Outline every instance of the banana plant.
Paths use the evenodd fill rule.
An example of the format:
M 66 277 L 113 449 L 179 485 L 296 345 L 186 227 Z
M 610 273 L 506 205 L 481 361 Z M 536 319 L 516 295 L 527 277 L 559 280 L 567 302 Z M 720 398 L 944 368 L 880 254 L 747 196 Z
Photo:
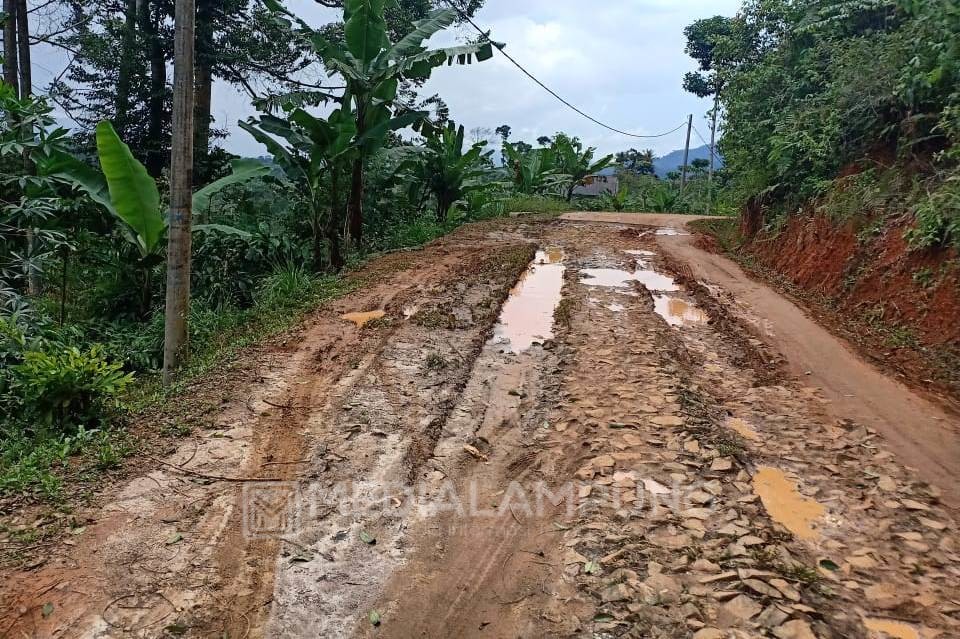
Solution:
M 402 163 L 398 171 L 409 171 L 413 181 L 411 185 L 411 200 L 418 201 L 417 194 L 421 193 L 430 194 L 435 198 L 437 222 L 446 223 L 451 207 L 471 192 L 488 186 L 478 180 L 486 173 L 485 167 L 489 166 L 493 151 L 484 151 L 487 141 L 477 142 L 464 153 L 464 127 L 449 123 L 447 127 L 435 134 L 428 136 L 419 158 L 413 158 Z
M 336 110 L 325 120 L 317 118 L 301 108 L 294 109 L 286 119 L 267 114 L 238 124 L 266 147 L 288 178 L 304 187 L 309 196 L 313 242 L 313 260 L 315 269 L 320 270 L 323 256 L 322 239 L 326 235 L 331 265 L 339 271 L 345 263 L 340 248 L 340 232 L 343 217 L 340 193 L 340 180 L 343 165 L 355 151 L 353 144 L 356 134 L 355 122 L 348 103 Z M 323 223 L 326 180 L 329 180 L 330 207 L 325 225 Z
M 152 268 L 162 262 L 162 249 L 167 227 L 156 182 L 120 138 L 109 121 L 104 120 L 97 125 L 95 135 L 100 171 L 63 150 L 49 150 L 45 156 L 35 158 L 39 173 L 60 179 L 87 193 L 92 200 L 101 206 L 118 220 L 121 233 L 137 253 L 136 265 L 141 275 L 141 315 L 146 315 L 152 294 Z M 233 173 L 203 188 L 194 195 L 194 209 L 201 210 L 208 207 L 213 196 L 227 187 L 268 173 L 270 169 L 267 165 L 255 160 L 234 160 L 232 165 Z M 226 232 L 240 234 L 244 233 L 229 226 L 210 224 L 193 226 L 195 232 Z
M 547 147 L 520 151 L 517 146 L 506 141 L 503 145 L 503 151 L 512 176 L 514 189 L 520 194 L 539 194 L 558 191 L 569 178 L 561 173 L 557 161 L 557 153 L 551 148 Z
M 352 105 L 356 128 L 356 154 L 353 160 L 349 203 L 350 235 L 357 243 L 362 239 L 364 170 L 364 162 L 372 153 L 383 146 L 389 132 L 426 121 L 426 112 L 395 109 L 400 82 L 406 80 L 423 81 L 429 78 L 434 69 L 447 63 L 470 64 L 474 58 L 480 63 L 493 56 L 491 41 L 450 48 L 428 50 L 423 43 L 433 35 L 456 22 L 456 13 L 449 9 L 434 11 L 426 18 L 414 23 L 413 30 L 394 44 L 389 41 L 384 13 L 387 0 L 344 0 L 344 43 L 334 43 L 288 11 L 279 0 L 263 0 L 280 19 L 296 21 L 301 35 L 308 39 L 328 72 L 342 77 L 347 87 L 340 103 Z
M 609 155 L 594 162 L 596 148 L 590 147 L 584 150 L 582 144 L 578 138 L 572 138 L 565 134 L 560 133 L 555 136 L 551 146 L 556 155 L 559 172 L 569 177 L 565 195 L 568 202 L 572 201 L 574 192 L 577 186 L 583 185 L 587 177 L 595 174 L 613 163 L 614 155 Z

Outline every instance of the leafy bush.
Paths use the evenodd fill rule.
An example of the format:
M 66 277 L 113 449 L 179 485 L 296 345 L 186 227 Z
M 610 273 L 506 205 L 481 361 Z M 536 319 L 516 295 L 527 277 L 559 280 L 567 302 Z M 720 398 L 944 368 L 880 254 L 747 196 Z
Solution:
M 96 345 L 85 351 L 73 347 L 50 353 L 41 351 L 27 351 L 23 353 L 22 362 L 12 367 L 7 391 L 15 398 L 14 404 L 19 411 L 18 420 L 34 430 L 48 429 L 56 424 L 63 431 L 77 426 L 100 423 L 112 408 L 117 407 L 117 399 L 133 376 L 122 371 L 122 364 L 109 362 L 104 358 L 102 346 Z
M 923 248 L 952 246 L 960 250 L 960 175 L 954 175 L 922 198 L 915 211 L 915 227 L 907 232 L 906 237 L 912 246 Z
M 255 295 L 256 306 L 263 308 L 281 308 L 286 306 L 313 287 L 316 278 L 302 266 L 294 263 L 287 263 L 276 269 L 261 282 Z

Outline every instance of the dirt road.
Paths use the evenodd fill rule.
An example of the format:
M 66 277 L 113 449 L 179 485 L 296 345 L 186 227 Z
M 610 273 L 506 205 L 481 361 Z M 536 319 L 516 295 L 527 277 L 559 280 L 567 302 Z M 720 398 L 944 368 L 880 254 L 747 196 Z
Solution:
M 957 494 L 945 432 L 958 424 L 892 381 L 872 382 L 872 371 L 800 321 L 785 301 L 749 280 L 725 260 L 696 252 L 673 217 L 605 221 L 518 219 L 468 226 L 426 248 L 378 259 L 359 274 L 369 284 L 310 317 L 300 332 L 256 353 L 247 378 L 224 386 L 206 429 L 189 437 L 167 458 L 145 463 L 150 472 L 108 491 L 84 515 L 90 523 L 48 550 L 44 562 L 5 573 L 0 598 L 0 637 L 543 637 L 606 636 L 724 638 L 952 637 L 960 635 L 960 559 L 953 511 L 942 503 Z

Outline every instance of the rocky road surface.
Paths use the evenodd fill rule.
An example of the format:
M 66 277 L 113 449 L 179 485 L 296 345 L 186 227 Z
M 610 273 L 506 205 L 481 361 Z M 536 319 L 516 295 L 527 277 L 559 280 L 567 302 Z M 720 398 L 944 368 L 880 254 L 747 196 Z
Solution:
M 312 315 L 299 331 L 251 356 L 250 376 L 224 385 L 207 424 L 141 475 L 104 492 L 82 529 L 50 548 L 41 561 L 4 573 L 0 597 L 0 637 L 635 637 L 824 639 L 960 637 L 960 543 L 956 531 L 957 418 L 860 362 L 826 332 L 807 350 L 793 348 L 803 314 L 720 258 L 695 252 L 681 216 L 575 216 L 561 220 L 522 218 L 468 226 L 421 250 L 389 255 L 364 267 L 365 286 Z M 839 391 L 833 369 L 845 371 Z

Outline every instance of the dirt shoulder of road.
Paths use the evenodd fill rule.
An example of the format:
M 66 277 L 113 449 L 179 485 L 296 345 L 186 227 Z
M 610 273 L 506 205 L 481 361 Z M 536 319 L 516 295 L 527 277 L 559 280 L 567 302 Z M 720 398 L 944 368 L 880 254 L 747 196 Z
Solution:
M 935 257 L 906 255 L 901 230 L 892 229 L 885 244 L 894 244 L 898 257 L 885 258 L 883 247 L 859 248 L 849 229 L 832 227 L 820 219 L 809 221 L 815 226 L 820 248 L 816 249 L 810 241 L 802 241 L 803 250 L 819 250 L 819 254 L 807 255 L 802 263 L 792 257 L 801 243 L 798 236 L 807 230 L 797 224 L 781 237 L 761 238 L 752 243 L 745 243 L 739 234 L 737 220 L 693 220 L 688 227 L 697 234 L 695 244 L 701 249 L 725 255 L 735 261 L 753 278 L 770 286 L 801 307 L 820 324 L 855 347 L 862 357 L 884 371 L 893 371 L 901 382 L 960 416 L 960 340 L 956 335 L 960 322 L 960 309 L 957 305 L 958 292 L 950 289 L 957 286 L 957 265 L 940 264 Z M 913 280 L 916 273 L 935 272 L 939 269 L 948 274 L 936 288 L 922 286 Z

